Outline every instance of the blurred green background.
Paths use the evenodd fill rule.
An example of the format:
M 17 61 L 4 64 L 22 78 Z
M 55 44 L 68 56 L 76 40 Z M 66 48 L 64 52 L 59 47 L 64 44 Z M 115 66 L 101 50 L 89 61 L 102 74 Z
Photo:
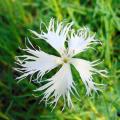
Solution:
M 120 0 L 0 0 L 0 120 L 119 120 L 120 118 Z M 54 53 L 47 44 L 39 42 L 32 38 L 33 36 L 29 33 L 28 29 L 32 29 L 39 32 L 40 20 L 48 24 L 51 17 L 53 17 L 57 20 L 67 20 L 68 22 L 73 21 L 75 22 L 74 28 L 77 29 L 81 26 L 86 26 L 90 27 L 91 31 L 96 32 L 97 38 L 101 40 L 103 46 L 96 46 L 96 51 L 90 50 L 84 53 L 82 57 L 83 57 L 89 60 L 94 60 L 98 58 L 104 60 L 102 65 L 99 66 L 102 68 L 106 68 L 108 71 L 108 78 L 103 78 L 97 77 L 94 79 L 100 83 L 104 83 L 107 85 L 103 92 L 98 95 L 94 94 L 91 97 L 85 96 L 85 90 L 83 85 L 81 82 L 77 82 L 78 86 L 78 90 L 80 95 L 80 102 L 73 97 L 73 100 L 75 107 L 74 109 L 70 109 L 66 108 L 62 113 L 61 111 L 63 103 L 61 99 L 55 110 L 51 113 L 52 106 L 45 107 L 44 103 L 38 104 L 41 97 L 37 98 L 32 95 L 34 91 L 31 91 L 37 87 L 33 84 L 29 83 L 29 79 L 21 81 L 18 85 L 15 77 L 19 74 L 12 70 L 13 65 L 14 67 L 15 56 L 23 54 L 23 52 L 18 49 L 19 46 L 23 48 L 25 47 L 25 37 L 29 36 L 30 40 L 34 45 L 38 45 L 44 50 L 49 53 Z M 80 78 L 76 71 L 73 70 L 74 79 L 80 80 Z M 79 54 L 78 57 L 81 57 Z

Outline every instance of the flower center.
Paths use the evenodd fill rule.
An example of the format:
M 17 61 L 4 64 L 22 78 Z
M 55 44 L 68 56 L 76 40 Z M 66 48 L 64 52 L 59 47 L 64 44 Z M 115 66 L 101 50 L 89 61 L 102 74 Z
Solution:
M 63 62 L 66 63 L 70 62 L 69 61 L 69 58 L 63 58 Z

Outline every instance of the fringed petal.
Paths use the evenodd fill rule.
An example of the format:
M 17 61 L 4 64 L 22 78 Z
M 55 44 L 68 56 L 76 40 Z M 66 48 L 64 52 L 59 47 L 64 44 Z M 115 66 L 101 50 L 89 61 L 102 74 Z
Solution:
M 101 90 L 96 86 L 100 85 L 104 85 L 102 84 L 100 84 L 93 82 L 93 74 L 96 74 L 97 73 L 105 77 L 108 77 L 106 76 L 107 72 L 106 70 L 98 70 L 95 68 L 93 67 L 95 66 L 100 63 L 97 63 L 97 61 L 91 62 L 90 62 L 86 60 L 74 58 L 72 58 L 71 62 L 79 73 L 82 80 L 85 86 L 87 91 L 86 93 L 87 95 L 91 94 L 91 90 L 95 90 L 93 91 L 97 92 L 97 90 Z
M 33 81 L 37 81 L 41 80 L 43 75 L 48 72 L 50 71 L 61 64 L 60 62 L 60 58 L 53 55 L 48 54 L 44 52 L 39 49 L 40 50 L 32 49 L 31 49 L 27 47 L 26 49 L 23 49 L 23 51 L 27 52 L 28 55 L 16 56 L 16 64 L 20 67 L 14 68 L 14 69 L 22 74 L 22 75 L 16 78 L 16 79 L 21 80 L 27 77 L 28 76 L 30 76 L 30 82 L 31 80 Z M 33 79 L 33 76 L 36 72 L 36 77 L 37 78 Z
M 95 39 L 95 35 L 90 35 L 89 29 L 87 28 L 81 28 L 81 29 L 76 32 L 78 33 L 72 32 L 71 31 L 71 35 L 69 41 L 68 39 L 68 43 L 69 55 L 70 53 L 72 57 L 73 56 L 88 49 L 89 47 L 90 49 L 91 44 L 96 43 L 100 42 L 99 41 Z
M 69 32 L 71 27 L 73 24 L 74 23 L 69 23 L 65 25 L 64 24 L 63 22 L 57 23 L 57 25 L 55 28 L 55 23 L 53 17 L 50 21 L 49 26 L 47 29 L 47 33 L 43 32 L 40 33 L 40 34 L 32 30 L 30 30 L 33 34 L 39 38 L 44 40 L 50 44 L 53 48 L 57 50 L 60 55 L 62 55 L 65 49 L 65 45 L 64 44 L 66 40 L 68 33 Z
M 43 100 L 44 98 L 46 101 L 47 104 L 49 100 L 51 100 L 50 103 L 53 104 L 54 104 L 54 109 L 60 97 L 62 96 L 64 100 L 64 105 L 63 110 L 66 105 L 66 98 L 67 100 L 68 107 L 72 108 L 71 107 L 73 106 L 71 98 L 71 95 L 70 94 L 76 93 L 78 94 L 76 90 L 74 81 L 73 80 L 71 71 L 70 66 L 69 64 L 64 64 L 62 67 L 52 78 L 48 79 L 48 82 L 44 85 L 34 91 L 40 91 L 44 90 L 45 91 L 44 94 Z

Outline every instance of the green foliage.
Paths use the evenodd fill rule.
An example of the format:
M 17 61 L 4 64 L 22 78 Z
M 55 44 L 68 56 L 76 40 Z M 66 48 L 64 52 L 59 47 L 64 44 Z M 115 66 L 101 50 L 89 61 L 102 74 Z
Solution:
M 120 120 L 120 0 L 0 0 L 0 120 L 63 120 Z M 96 32 L 97 38 L 101 40 L 103 46 L 97 46 L 97 51 L 92 51 L 90 50 L 81 56 L 82 55 L 78 55 L 78 57 L 82 57 L 87 59 L 92 60 L 96 58 L 100 58 L 104 60 L 102 65 L 100 67 L 104 68 L 105 66 L 109 72 L 109 77 L 106 79 L 96 77 L 95 80 L 107 85 L 103 91 L 103 93 L 95 94 L 89 97 L 84 95 L 85 91 L 84 87 L 77 72 L 72 67 L 73 71 L 74 79 L 77 80 L 77 86 L 79 90 L 80 97 L 80 101 L 73 98 L 75 108 L 71 110 L 67 108 L 61 113 L 62 103 L 61 99 L 56 109 L 51 113 L 52 107 L 49 106 L 45 107 L 44 103 L 38 104 L 40 99 L 41 98 L 32 96 L 33 92 L 32 90 L 36 88 L 36 85 L 31 83 L 27 80 L 23 80 L 18 85 L 15 79 L 17 73 L 13 69 L 15 56 L 23 53 L 17 48 L 21 47 L 25 47 L 25 36 L 31 36 L 28 29 L 32 29 L 39 32 L 40 21 L 44 21 L 47 25 L 51 17 L 61 20 L 65 19 L 69 22 L 70 21 L 74 21 L 75 25 L 75 29 L 80 28 L 80 26 L 89 26 L 92 32 Z M 30 38 L 33 44 L 38 44 L 44 50 L 49 53 L 58 54 L 53 52 L 53 50 L 50 51 L 50 46 L 41 42 L 38 42 L 31 37 Z

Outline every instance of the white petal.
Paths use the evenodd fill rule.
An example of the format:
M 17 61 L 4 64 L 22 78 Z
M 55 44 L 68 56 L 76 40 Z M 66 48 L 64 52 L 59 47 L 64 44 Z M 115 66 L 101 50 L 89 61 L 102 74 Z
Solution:
M 71 33 L 71 36 L 69 42 L 68 40 L 68 44 L 69 54 L 73 54 L 71 55 L 73 56 L 79 53 L 84 51 L 89 48 L 90 48 L 90 45 L 94 43 L 98 42 L 94 37 L 96 36 L 94 35 L 91 36 L 89 32 L 88 28 L 84 28 L 80 29 L 77 33 L 77 34 L 74 32 Z
M 79 73 L 82 80 L 86 88 L 87 92 L 86 94 L 89 94 L 87 95 L 91 94 L 91 90 L 93 90 L 97 92 L 98 89 L 99 91 L 99 88 L 97 88 L 97 85 L 104 85 L 102 84 L 98 84 L 94 82 L 93 83 L 93 79 L 92 75 L 98 73 L 103 76 L 105 76 L 106 73 L 108 73 L 104 70 L 98 70 L 93 67 L 99 63 L 95 63 L 98 61 L 90 62 L 86 60 L 74 58 L 72 58 L 71 62 Z
M 30 76 L 32 81 L 32 77 L 36 72 L 37 74 L 37 76 L 35 80 L 39 80 L 40 77 L 41 79 L 43 75 L 47 72 L 48 72 L 62 63 L 58 62 L 60 61 L 60 58 L 52 55 L 50 55 L 40 50 L 38 50 L 34 49 L 34 50 L 27 47 L 27 49 L 22 49 L 30 55 L 17 56 L 16 59 L 16 65 L 17 63 L 20 67 L 19 68 L 15 68 L 16 71 L 17 69 L 17 71 L 22 73 L 22 75 L 20 75 L 22 76 L 15 78 L 20 80 L 26 78 L 28 76 Z
M 56 29 L 55 28 L 55 24 L 54 19 L 51 19 L 49 25 L 48 30 L 47 28 L 47 33 L 43 32 L 42 31 L 39 35 L 37 32 L 30 30 L 31 32 L 39 38 L 45 40 L 47 42 L 61 54 L 63 54 L 64 49 L 65 51 L 65 46 L 64 44 L 66 40 L 67 35 L 73 23 L 72 23 L 65 25 L 61 22 L 57 24 Z
M 67 99 L 68 107 L 72 107 L 73 106 L 70 94 L 72 93 L 73 95 L 75 91 L 76 94 L 77 92 L 75 86 L 74 86 L 75 84 L 73 80 L 71 71 L 70 66 L 69 64 L 64 64 L 62 67 L 52 78 L 48 79 L 48 83 L 47 83 L 36 90 L 34 91 L 40 91 L 45 90 L 43 99 L 46 99 L 46 102 L 49 101 L 50 96 L 51 97 L 53 98 L 51 102 L 49 103 L 54 104 L 55 104 L 54 109 L 60 97 L 62 96 L 64 100 L 64 108 L 66 103 L 66 97 Z

